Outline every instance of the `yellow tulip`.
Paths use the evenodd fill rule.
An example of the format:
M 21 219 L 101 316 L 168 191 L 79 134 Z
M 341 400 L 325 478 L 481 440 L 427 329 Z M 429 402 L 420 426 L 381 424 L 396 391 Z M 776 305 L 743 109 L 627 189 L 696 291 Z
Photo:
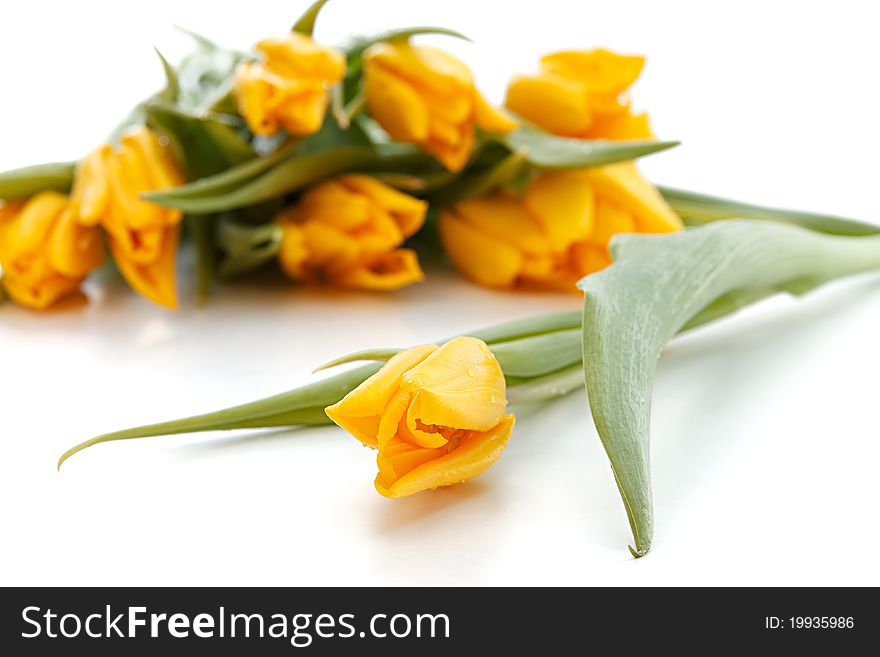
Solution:
M 0 207 L 0 262 L 3 272 L 3 286 L 13 300 L 24 306 L 35 309 L 45 309 L 63 298 L 76 293 L 87 274 L 103 262 L 104 250 L 100 229 L 93 227 L 81 226 L 77 222 L 67 197 L 59 193 L 47 191 L 40 193 L 23 203 L 14 203 Z
M 506 103 L 508 108 L 551 133 L 563 136 L 587 139 L 628 140 L 653 138 L 647 115 L 633 113 L 628 95 L 629 88 L 638 78 L 645 62 L 644 57 L 618 54 L 602 49 L 589 51 L 562 51 L 542 57 L 538 74 L 516 76 L 508 87 Z
M 411 348 L 394 356 L 381 369 L 338 402 L 326 409 L 327 416 L 367 446 L 378 450 L 377 462 L 379 471 L 375 481 L 377 491 L 388 498 L 398 498 L 428 489 L 460 483 L 484 472 L 499 458 L 508 441 L 514 425 L 514 415 L 504 413 L 507 404 L 505 381 L 500 365 L 485 343 L 475 338 L 459 336 L 440 347 L 428 345 Z
M 522 194 L 504 188 L 485 197 L 465 201 L 440 212 L 439 230 L 446 251 L 458 269 L 477 283 L 490 287 L 535 286 L 575 290 L 575 283 L 581 278 L 610 264 L 608 242 L 614 234 L 625 232 L 656 233 L 671 232 L 682 229 L 681 220 L 652 185 L 640 175 L 633 162 L 628 162 L 589 169 L 539 173 L 532 179 Z
M 371 177 L 359 174 L 348 174 L 321 183 L 305 192 L 296 204 L 279 215 L 276 220 L 283 227 L 283 237 L 278 256 L 281 266 L 292 279 L 303 281 L 324 281 L 334 286 L 371 290 L 395 290 L 420 280 L 424 277 L 416 255 L 412 250 L 397 248 L 422 227 L 427 210 L 427 203 L 398 191 Z
M 317 132 L 322 125 L 328 102 L 328 90 L 344 78 L 346 65 L 345 56 L 337 50 L 319 45 L 311 37 L 293 32 L 284 37 L 259 41 L 256 47 L 261 56 L 260 61 L 243 63 L 235 70 L 234 91 L 240 111 L 254 134 L 265 136 L 275 134 L 281 127 L 293 136 L 305 136 Z
M 117 149 L 106 143 L 90 153 L 77 167 L 71 198 L 78 223 L 84 226 L 101 225 L 108 233 L 111 252 L 122 274 L 132 288 L 151 301 L 166 307 L 175 308 L 177 304 L 175 285 L 175 260 L 182 212 L 165 208 L 140 199 L 143 193 L 178 186 L 184 182 L 183 175 L 162 139 L 143 126 L 123 134 Z
M 459 172 L 470 158 L 475 142 L 475 126 L 489 133 L 505 134 L 517 128 L 517 123 L 501 110 L 491 105 L 476 89 L 472 73 L 463 62 L 442 50 L 433 47 L 414 45 L 406 41 L 388 41 L 371 46 L 364 54 L 364 73 L 366 104 L 371 114 L 395 140 L 416 144 L 435 157 L 450 171 Z

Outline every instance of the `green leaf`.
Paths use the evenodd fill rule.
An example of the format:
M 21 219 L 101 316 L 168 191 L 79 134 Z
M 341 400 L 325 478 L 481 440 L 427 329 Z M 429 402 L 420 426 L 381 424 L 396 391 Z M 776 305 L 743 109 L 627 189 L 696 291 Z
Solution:
M 586 168 L 630 160 L 667 150 L 680 144 L 677 142 L 643 141 L 619 141 L 585 140 L 554 136 L 529 126 L 525 126 L 520 129 L 495 139 L 506 146 L 512 151 L 523 151 L 528 163 L 538 168 L 549 169 Z
M 332 423 L 324 412 L 324 408 L 334 403 L 379 369 L 379 364 L 363 366 L 276 396 L 220 411 L 168 422 L 164 422 L 106 434 L 81 443 L 66 451 L 58 460 L 58 469 L 71 456 L 88 447 L 107 442 L 166 435 L 172 435 L 206 431 L 289 426 L 312 426 Z
M 244 207 L 283 196 L 324 179 L 348 171 L 363 171 L 412 166 L 422 163 L 426 156 L 414 148 L 399 148 L 379 149 L 369 146 L 347 146 L 301 156 L 295 154 L 279 162 L 261 174 L 241 184 L 233 185 L 222 191 L 204 194 L 205 188 L 216 187 L 217 180 L 208 179 L 170 190 L 148 194 L 143 197 L 162 206 L 176 208 L 188 213 L 201 214 L 225 211 Z M 229 179 L 228 175 L 220 174 L 224 183 Z
M 236 165 L 255 157 L 255 153 L 248 143 L 220 118 L 210 114 L 197 114 L 163 101 L 154 101 L 147 104 L 145 117 L 148 125 L 171 141 L 177 160 L 183 164 L 190 179 L 198 179 L 218 174 L 228 169 L 229 165 Z
M 74 162 L 52 163 L 31 166 L 0 173 L 0 200 L 14 200 L 28 198 L 39 192 L 49 190 L 67 193 L 71 188 L 75 166 Z
M 157 48 L 154 49 L 162 64 L 166 79 L 166 86 L 158 95 L 162 100 L 173 103 L 178 100 L 180 93 L 180 87 L 177 74 L 174 68 Z
M 329 0 L 315 0 L 305 11 L 294 24 L 291 31 L 309 36 L 313 34 L 316 21 L 321 10 Z
M 613 265 L 580 281 L 584 291 L 583 340 L 584 375 L 596 428 L 609 458 L 634 536 L 633 556 L 640 557 L 650 549 L 653 533 L 653 520 L 649 449 L 651 393 L 657 361 L 665 343 L 679 330 L 716 317 L 776 291 L 804 292 L 835 278 L 880 267 L 880 237 L 834 237 L 795 226 L 759 220 L 729 220 L 671 235 L 617 235 L 612 241 Z
M 466 334 L 480 339 L 489 345 L 499 361 L 506 376 L 521 379 L 540 377 L 581 362 L 581 312 L 569 311 L 505 323 L 487 329 L 470 332 Z M 357 361 L 386 361 L 402 350 L 398 348 L 387 348 L 358 351 L 333 360 L 315 369 L 318 371 Z M 441 344 L 449 339 L 436 343 Z
M 768 220 L 798 225 L 815 231 L 834 235 L 857 236 L 880 234 L 880 226 L 855 220 L 828 215 L 780 209 L 756 205 L 665 187 L 658 187 L 660 191 L 676 212 L 680 215 L 687 225 L 701 225 L 714 221 L 734 218 Z
M 179 187 L 163 192 L 163 196 L 168 204 L 180 201 L 222 196 L 242 187 L 289 158 L 298 146 L 298 142 L 290 142 L 269 155 L 253 159 L 247 162 L 231 167 L 220 173 L 188 183 Z
M 580 327 L 572 329 L 542 334 L 490 345 L 506 376 L 527 379 L 544 376 L 580 363 L 582 356 L 582 332 Z

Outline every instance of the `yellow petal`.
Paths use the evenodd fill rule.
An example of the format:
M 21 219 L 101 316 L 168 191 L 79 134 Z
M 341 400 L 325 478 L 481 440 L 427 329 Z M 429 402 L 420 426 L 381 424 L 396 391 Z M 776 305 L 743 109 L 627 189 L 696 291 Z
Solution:
M 100 224 L 107 205 L 109 192 L 107 174 L 108 158 L 112 156 L 112 148 L 106 144 L 94 150 L 79 162 L 76 168 L 71 197 L 77 209 L 79 222 L 84 225 L 93 226 Z
M 364 53 L 365 68 L 380 67 L 408 81 L 412 85 L 425 90 L 432 95 L 451 96 L 461 93 L 469 94 L 473 84 L 473 78 L 469 68 L 460 60 L 445 51 L 431 46 L 415 45 L 405 41 L 381 42 L 371 47 Z
M 510 110 L 554 134 L 568 136 L 579 136 L 588 129 L 593 119 L 585 88 L 579 83 L 551 73 L 540 73 L 536 75 L 515 77 L 508 86 L 505 104 Z
M 378 434 L 380 418 L 389 402 L 399 389 L 399 382 L 403 373 L 415 366 L 437 349 L 436 345 L 423 345 L 408 349 L 395 355 L 376 373 L 367 379 L 335 404 L 326 408 L 325 412 L 331 420 L 366 445 L 373 447 L 378 446 Z
M 397 141 L 420 143 L 428 138 L 429 130 L 429 113 L 427 105 L 417 92 L 408 82 L 379 66 L 371 66 L 367 60 L 364 71 L 364 86 L 367 107 L 372 117 Z
M 327 272 L 329 281 L 336 286 L 357 289 L 375 291 L 393 291 L 423 280 L 424 275 L 418 261 L 418 256 L 414 251 L 407 249 L 399 249 L 379 256 L 368 264 L 361 265 L 347 270 Z
M 44 279 L 35 284 L 22 281 L 14 276 L 8 276 L 4 278 L 3 287 L 12 299 L 19 305 L 36 310 L 45 310 L 60 300 L 77 292 L 80 284 L 79 280 L 69 279 L 60 275 L 55 275 Z
M 278 120 L 291 135 L 302 137 L 310 135 L 319 131 L 323 123 L 329 98 L 325 91 L 287 99 L 274 111 Z
M 586 243 L 573 245 L 570 255 L 571 263 L 578 279 L 600 270 L 611 264 L 612 260 L 608 252 L 607 246 L 598 246 Z
M 27 201 L 14 217 L 6 221 L 2 251 L 6 260 L 11 261 L 22 257 L 36 255 L 42 251 L 60 215 L 65 211 L 68 202 L 65 196 L 57 192 L 45 191 L 37 194 Z
M 333 226 L 344 231 L 354 231 L 368 224 L 370 217 L 370 199 L 354 193 L 344 184 L 342 179 L 333 179 L 319 184 L 307 190 L 301 197 L 294 213 L 302 221 L 316 220 Z
M 468 162 L 473 151 L 475 140 L 475 130 L 471 124 L 463 124 L 459 129 L 457 139 L 451 143 L 444 139 L 435 139 L 433 136 L 421 144 L 424 150 L 435 157 L 447 170 L 454 173 L 462 170 Z
M 379 471 L 376 480 L 377 488 L 381 487 L 387 490 L 398 479 L 417 467 L 431 460 L 446 454 L 448 450 L 425 448 L 414 445 L 398 439 L 394 439 L 377 454 L 377 464 Z
M 384 448 L 394 435 L 402 419 L 405 415 L 412 396 L 411 393 L 404 391 L 398 389 L 386 405 L 380 417 L 376 437 L 376 441 L 380 450 Z
M 278 253 L 279 263 L 286 274 L 295 280 L 303 280 L 309 277 L 306 264 L 310 253 L 306 245 L 304 233 L 300 227 L 290 222 L 284 222 L 280 224 L 283 229 L 282 238 Z
M 540 174 L 529 184 L 523 197 L 523 201 L 530 214 L 540 225 L 547 236 L 551 249 L 558 252 L 564 252 L 572 243 L 584 239 L 592 231 L 595 197 L 584 172 L 574 171 L 547 172 Z
M 96 227 L 81 226 L 72 208 L 68 207 L 62 213 L 57 222 L 47 245 L 47 256 L 52 268 L 59 273 L 71 279 L 81 279 L 102 263 L 104 256 L 104 245 L 100 230 Z
M 680 230 L 683 226 L 681 220 L 664 199 L 656 188 L 641 175 L 633 161 L 586 169 L 591 183 L 595 188 L 598 198 L 607 198 L 633 215 L 638 232 L 660 233 Z
M 359 264 L 360 246 L 357 238 L 329 224 L 319 221 L 308 221 L 300 225 L 304 237 L 306 249 L 309 255 L 308 266 L 318 268 L 332 265 L 333 269 L 344 269 Z
M 514 285 L 523 265 L 523 256 L 516 248 L 485 233 L 464 220 L 454 210 L 448 209 L 441 212 L 438 227 L 445 250 L 458 270 L 477 283 L 485 286 L 499 288 L 508 288 Z
M 157 258 L 149 263 L 140 263 L 132 259 L 129 251 L 121 246 L 115 239 L 110 239 L 110 248 L 117 266 L 125 279 L 134 290 L 152 302 L 170 309 L 177 309 L 175 281 L 175 266 L 179 233 L 179 226 L 165 228 L 161 240 L 161 249 Z
M 280 75 L 311 78 L 325 81 L 328 86 L 340 81 L 345 73 L 346 60 L 342 52 L 319 44 L 312 37 L 292 32 L 280 38 L 266 38 L 257 43 L 256 48 L 265 58 L 266 66 Z
M 276 116 L 269 111 L 269 103 L 272 96 L 272 87 L 262 74 L 262 68 L 250 62 L 244 62 L 237 67 L 234 78 L 234 92 L 239 110 L 253 133 L 260 136 L 269 136 L 275 134 L 278 130 L 278 121 Z
M 463 219 L 484 233 L 508 244 L 525 254 L 543 255 L 548 253 L 551 249 L 550 241 L 543 231 L 539 222 L 528 213 L 521 199 L 517 195 L 498 192 L 488 196 L 467 200 L 455 206 L 456 213 Z
M 367 197 L 390 214 L 400 229 L 404 237 L 409 237 L 416 233 L 423 225 L 428 208 L 428 203 L 397 190 L 370 176 L 359 174 L 348 174 L 339 178 L 340 183 L 353 192 Z
M 402 376 L 400 385 L 402 390 L 410 392 L 419 397 L 418 420 L 425 425 L 435 425 L 470 430 L 484 431 L 497 424 L 506 406 L 506 386 L 503 372 L 495 356 L 483 341 L 470 337 L 458 337 L 446 343 Z
M 161 140 L 158 136 L 146 127 L 139 127 L 123 135 L 121 140 L 139 153 L 142 163 L 145 168 L 149 184 L 148 191 L 161 190 L 178 186 L 185 182 L 185 178 L 166 143 Z
M 603 49 L 596 49 L 589 51 L 562 51 L 544 56 L 541 60 L 542 69 L 587 84 L 591 91 L 602 92 L 622 92 L 634 83 L 640 75 L 646 59 L 640 56 L 619 54 Z
M 400 432 L 407 440 L 418 446 L 426 448 L 438 448 L 446 445 L 448 441 L 442 432 L 445 427 L 428 425 L 422 421 L 421 403 L 422 399 L 421 393 L 414 393 L 410 390 L 405 390 L 411 397 L 404 421 L 405 431 Z
M 655 139 L 650 123 L 647 113 L 635 114 L 626 112 L 617 116 L 605 117 L 597 117 L 585 135 L 586 138 L 595 139 L 604 139 L 618 141 Z
M 147 170 L 148 165 L 143 160 L 137 147 L 128 139 L 122 138 L 119 149 L 115 151 L 110 159 L 108 180 L 111 197 L 110 202 L 114 207 L 113 211 L 124 218 L 124 224 L 131 229 L 157 228 L 163 225 L 161 208 L 140 199 L 140 194 L 150 189 L 151 185 Z
M 612 236 L 621 233 L 630 233 L 636 231 L 636 226 L 632 215 L 612 201 L 601 199 L 597 204 L 594 230 L 587 239 L 589 243 L 602 248 L 606 247 Z
M 383 479 L 381 471 L 375 482 L 376 490 L 385 497 L 396 498 L 407 496 L 421 491 L 463 482 L 484 472 L 496 462 L 506 446 L 514 426 L 514 415 L 504 415 L 497 424 L 486 432 L 466 432 L 457 448 L 437 458 L 433 458 L 415 467 L 399 478 L 392 482 Z M 417 452 L 419 456 L 427 456 Z
M 518 122 L 501 109 L 496 107 L 489 102 L 478 90 L 474 89 L 474 118 L 477 126 L 488 133 L 497 134 L 507 134 L 517 129 L 519 126 Z

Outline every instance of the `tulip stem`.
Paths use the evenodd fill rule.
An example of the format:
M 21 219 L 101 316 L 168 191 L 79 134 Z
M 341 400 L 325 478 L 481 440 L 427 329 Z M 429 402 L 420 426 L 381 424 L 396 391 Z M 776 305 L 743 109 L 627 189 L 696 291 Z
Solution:
M 214 268 L 215 238 L 213 218 L 207 215 L 199 215 L 191 218 L 196 248 L 196 302 L 199 307 L 206 305 L 214 279 Z
M 345 106 L 343 111 L 349 123 L 362 111 L 365 109 L 366 97 L 362 89 L 357 92 L 357 93 Z
M 515 405 L 534 402 L 544 401 L 564 396 L 584 386 L 583 364 L 579 361 L 574 365 L 550 374 L 532 379 L 518 385 L 511 386 L 508 391 L 508 401 L 510 405 Z

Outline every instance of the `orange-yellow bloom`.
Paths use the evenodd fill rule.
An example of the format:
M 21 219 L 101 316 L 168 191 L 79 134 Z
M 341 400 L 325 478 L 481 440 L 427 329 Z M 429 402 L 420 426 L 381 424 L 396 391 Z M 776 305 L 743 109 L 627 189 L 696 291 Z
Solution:
M 442 50 L 397 40 L 373 45 L 364 54 L 364 72 L 366 103 L 371 114 L 395 140 L 416 144 L 439 160 L 449 171 L 457 172 L 465 166 L 474 148 L 476 126 L 490 133 L 505 134 L 517 128 L 517 123 L 502 111 L 489 103 L 476 88 L 472 73 L 463 62 Z
M 608 243 L 612 235 L 623 232 L 658 233 L 677 231 L 683 226 L 680 219 L 651 184 L 639 174 L 634 163 L 626 162 L 588 169 L 539 173 L 521 194 L 505 188 L 488 196 L 462 202 L 441 212 L 439 230 L 446 251 L 459 270 L 476 282 L 489 287 L 510 288 L 520 284 L 574 290 L 579 279 L 610 264 Z
M 513 429 L 514 415 L 504 413 L 507 404 L 505 381 L 500 365 L 485 343 L 475 338 L 458 337 L 440 347 L 426 345 L 412 348 L 395 355 L 380 370 L 337 403 L 327 408 L 326 413 L 333 421 L 367 446 L 378 450 L 377 462 L 379 471 L 374 484 L 378 492 L 389 498 L 401 497 L 425 490 L 460 483 L 484 472 L 500 457 Z
M 273 135 L 282 127 L 293 136 L 305 136 L 318 132 L 323 122 L 328 102 L 328 90 L 344 78 L 346 65 L 345 56 L 337 50 L 317 44 L 311 37 L 292 32 L 284 37 L 261 40 L 256 47 L 262 58 L 258 61 L 241 63 L 235 74 L 234 91 L 240 111 L 254 135 Z
M 174 187 L 184 183 L 184 177 L 166 146 L 159 137 L 145 127 L 139 127 L 122 135 L 118 148 L 105 144 L 90 153 L 77 167 L 71 200 L 78 223 L 84 226 L 102 226 L 108 233 L 111 252 L 121 272 L 132 288 L 151 301 L 166 307 L 175 308 L 177 304 L 175 285 L 175 260 L 182 212 L 164 208 L 140 199 L 143 193 Z
M 547 55 L 541 59 L 539 72 L 532 75 L 521 75 L 514 78 L 508 87 L 506 103 L 508 108 L 551 133 L 563 136 L 587 139 L 632 140 L 653 138 L 647 114 L 632 112 L 628 90 L 640 75 L 645 60 L 642 56 L 623 55 L 600 49 L 590 51 L 563 51 Z
M 3 286 L 13 300 L 21 305 L 35 309 L 45 309 L 63 298 L 76 293 L 87 274 L 101 264 L 105 252 L 99 228 L 81 226 L 76 221 L 67 197 L 55 192 L 48 191 L 37 194 L 26 202 L 11 203 L 0 207 L 0 264 L 3 270 Z
M 296 204 L 282 213 L 277 219 L 284 232 L 278 255 L 281 266 L 291 278 L 303 281 L 325 281 L 335 286 L 371 290 L 394 290 L 423 279 L 423 274 L 414 251 L 397 247 L 422 227 L 427 210 L 427 203 L 398 191 L 371 177 L 359 174 L 349 174 L 321 183 L 305 192 Z

